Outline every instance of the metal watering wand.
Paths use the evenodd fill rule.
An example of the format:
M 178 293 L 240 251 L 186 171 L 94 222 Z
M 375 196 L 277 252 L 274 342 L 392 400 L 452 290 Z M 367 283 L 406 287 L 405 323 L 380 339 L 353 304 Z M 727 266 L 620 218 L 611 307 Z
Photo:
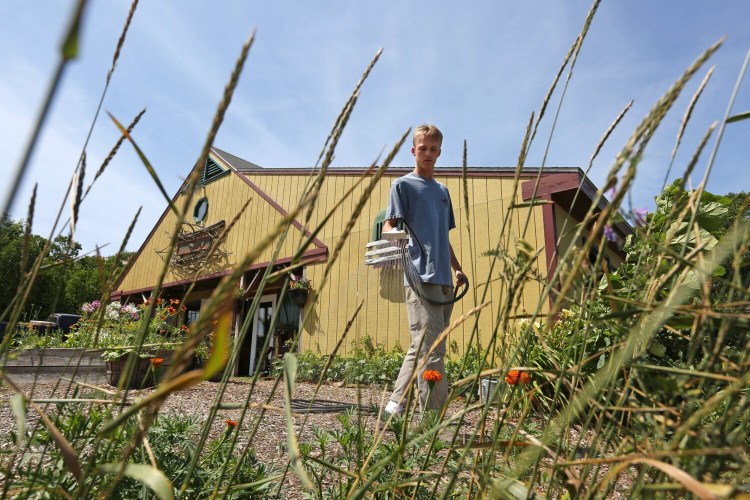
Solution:
M 468 291 L 469 287 L 468 277 L 464 282 L 460 292 L 461 284 L 457 283 L 454 289 L 454 298 L 446 301 L 436 301 L 425 296 L 421 287 L 421 282 L 417 279 L 418 274 L 408 253 L 406 243 L 410 236 L 406 231 L 396 228 L 389 231 L 384 231 L 380 234 L 382 239 L 366 244 L 365 264 L 377 268 L 402 265 L 404 269 L 404 274 L 408 284 L 421 299 L 435 305 L 449 305 L 461 300 Z M 424 253 L 424 248 L 412 230 L 411 236 L 419 248 L 421 253 Z

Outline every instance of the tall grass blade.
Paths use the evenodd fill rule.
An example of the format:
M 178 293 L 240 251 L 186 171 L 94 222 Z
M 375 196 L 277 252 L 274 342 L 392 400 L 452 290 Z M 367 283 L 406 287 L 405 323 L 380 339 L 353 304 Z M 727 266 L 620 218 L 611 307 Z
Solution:
M 142 483 L 149 488 L 162 500 L 173 500 L 174 494 L 172 484 L 162 471 L 149 465 L 133 463 L 121 464 L 111 463 L 98 465 L 96 469 L 102 473 L 107 473 L 120 474 L 121 472 L 125 475 Z
M 203 379 L 208 380 L 221 371 L 225 367 L 228 357 L 229 338 L 231 326 L 231 321 L 232 317 L 231 310 L 227 310 L 220 317 L 217 325 L 214 331 L 213 342 L 213 349 L 208 359 L 204 368 Z
M 34 217 L 37 192 L 38 184 L 35 183 L 33 188 L 28 210 L 28 213 L 24 230 L 21 258 L 19 268 L 21 275 L 25 272 L 29 257 L 30 248 L 32 233 L 32 229 Z
M 665 462 L 648 458 L 634 458 L 614 465 L 598 485 L 597 489 L 606 484 L 628 466 L 635 464 L 644 464 L 658 469 L 680 483 L 689 491 L 698 498 L 702 500 L 713 500 L 717 498 L 712 491 L 707 488 L 700 482 L 679 468 Z
M 79 47 L 80 29 L 85 5 L 87 1 L 83 0 L 78 3 L 76 11 L 63 42 L 61 53 L 63 60 L 67 61 L 76 58 L 78 54 Z
M 138 0 L 133 0 L 124 25 L 113 56 L 111 67 L 107 74 L 106 83 L 108 85 L 115 70 L 120 54 L 125 42 L 130 25 L 138 4 Z
M 77 455 L 74 449 L 68 440 L 64 436 L 53 422 L 39 406 L 26 398 L 28 403 L 36 412 L 46 427 L 55 443 L 60 451 L 65 465 L 69 472 L 80 482 L 82 478 L 81 466 Z M 9 381 L 6 377 L 6 383 Z
M 165 199 L 168 205 L 177 216 L 181 216 L 179 212 L 168 195 L 155 170 L 143 152 L 134 140 L 127 128 L 124 127 L 112 114 L 107 112 L 111 119 L 124 137 L 131 143 L 144 166 L 152 178 Z
M 331 151 L 330 156 L 335 148 L 335 143 L 338 135 L 343 128 L 348 119 L 347 115 L 353 107 L 354 102 L 369 74 L 383 52 L 383 48 L 380 48 L 366 68 L 356 85 L 349 99 L 342 109 L 337 117 L 331 130 L 325 141 L 315 165 L 317 167 L 325 155 L 327 150 Z M 328 147 L 333 144 L 331 148 Z
M 740 121 L 747 119 L 750 119 L 750 111 L 746 112 L 731 116 L 727 118 L 726 123 L 732 123 Z
M 83 189 L 83 184 L 85 176 L 86 166 L 86 156 L 84 151 L 82 158 L 80 169 L 74 173 L 71 186 L 75 186 L 75 195 L 71 199 L 70 240 L 74 240 L 75 236 L 75 232 L 77 225 Z
M 283 360 L 284 388 L 284 397 L 286 413 L 287 437 L 287 441 L 290 458 L 290 464 L 300 480 L 304 488 L 310 490 L 313 488 L 313 484 L 305 470 L 297 438 L 292 411 L 292 406 L 291 402 L 297 371 L 297 359 L 295 355 L 291 353 L 285 353 Z
M 490 484 L 489 493 L 492 498 L 504 500 L 514 500 L 545 499 L 544 495 L 532 491 L 522 482 L 516 479 L 507 477 L 498 477 L 491 480 Z
M 680 128 L 678 132 L 675 145 L 673 149 L 669 164 L 662 187 L 662 191 L 667 183 L 679 147 L 686 128 L 697 102 L 702 94 L 715 69 L 715 66 L 710 68 L 691 99 L 681 121 Z
M 118 139 L 108 155 L 102 163 L 95 174 L 93 179 L 87 188 L 81 200 L 85 199 L 88 194 L 97 180 L 104 172 L 111 161 L 114 158 L 125 139 L 125 135 L 121 135 Z M 146 111 L 146 107 L 136 115 L 136 116 L 127 129 L 130 134 Z
M 77 47 L 78 33 L 87 0 L 79 0 L 71 17 L 68 28 L 61 50 L 61 56 L 51 81 L 38 117 L 33 129 L 32 134 L 23 153 L 22 158 L 15 172 L 12 176 L 0 216 L 3 216 L 10 213 L 16 194 L 27 169 L 31 157 L 53 101 L 67 64 L 77 53 Z
M 10 397 L 9 402 L 12 411 L 16 421 L 16 445 L 19 449 L 24 442 L 26 437 L 26 410 L 23 397 L 19 392 Z

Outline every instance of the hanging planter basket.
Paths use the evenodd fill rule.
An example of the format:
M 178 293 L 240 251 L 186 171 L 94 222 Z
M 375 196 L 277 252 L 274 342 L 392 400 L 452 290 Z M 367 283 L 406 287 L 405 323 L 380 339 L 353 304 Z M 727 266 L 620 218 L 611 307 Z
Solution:
M 307 300 L 309 290 L 305 289 L 289 289 L 287 293 L 288 293 L 290 300 L 295 304 L 299 306 L 304 306 Z

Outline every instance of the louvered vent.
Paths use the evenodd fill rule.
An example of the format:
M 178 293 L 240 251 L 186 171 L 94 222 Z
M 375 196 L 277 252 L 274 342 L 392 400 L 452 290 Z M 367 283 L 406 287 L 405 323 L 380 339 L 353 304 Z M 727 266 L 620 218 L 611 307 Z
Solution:
M 201 183 L 206 184 L 230 172 L 229 170 L 223 168 L 217 163 L 209 157 L 206 162 L 206 165 L 203 172 Z

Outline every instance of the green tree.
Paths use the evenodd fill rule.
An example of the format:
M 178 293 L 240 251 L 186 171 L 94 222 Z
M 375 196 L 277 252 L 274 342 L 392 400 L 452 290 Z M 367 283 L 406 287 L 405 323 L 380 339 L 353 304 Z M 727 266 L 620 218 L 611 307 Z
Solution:
M 83 303 L 102 298 L 104 276 L 110 276 L 121 271 L 130 254 L 123 255 L 118 263 L 113 257 L 89 256 L 79 256 L 82 248 L 79 243 L 70 241 L 68 237 L 60 235 L 51 241 L 40 271 L 30 289 L 21 318 L 32 319 L 45 318 L 50 314 L 56 312 L 77 313 Z M 18 294 L 24 292 L 18 288 L 25 274 L 44 249 L 47 239 L 37 235 L 31 235 L 25 244 L 26 224 L 20 221 L 15 221 L 6 216 L 0 220 L 0 315 L 5 316 L 0 319 L 7 320 L 7 310 Z M 26 253 L 23 245 L 27 246 Z

